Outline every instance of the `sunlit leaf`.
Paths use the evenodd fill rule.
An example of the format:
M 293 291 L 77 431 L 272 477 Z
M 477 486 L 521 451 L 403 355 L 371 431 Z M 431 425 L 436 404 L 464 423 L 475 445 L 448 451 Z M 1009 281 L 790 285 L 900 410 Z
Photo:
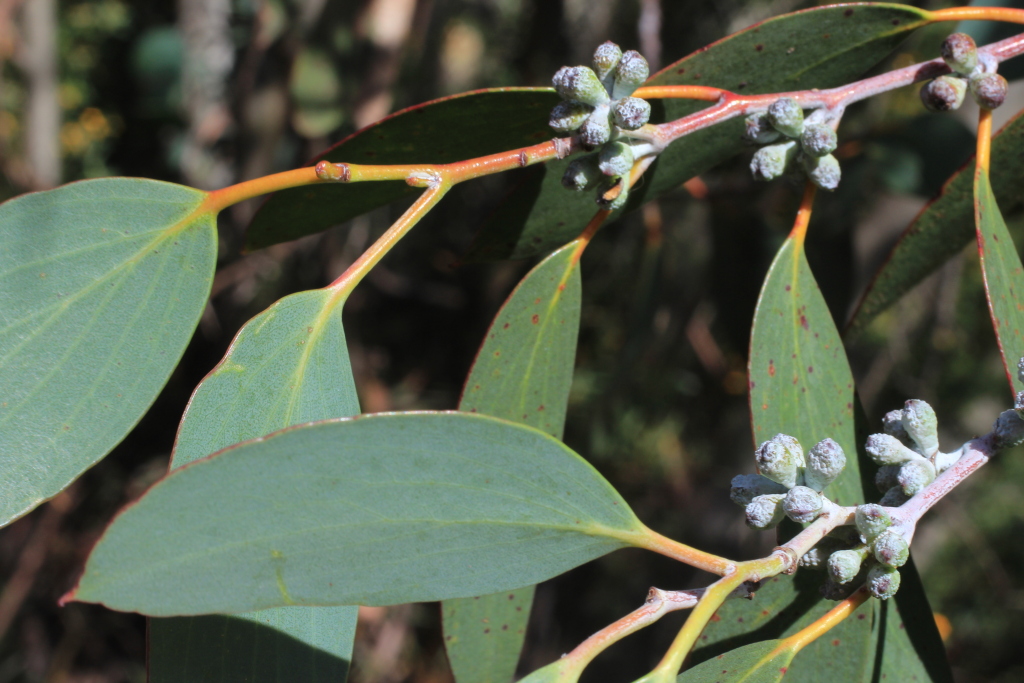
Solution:
M 203 209 L 206 193 L 181 186 L 149 180 L 119 178 L 77 182 L 54 190 L 26 195 L 0 205 L 0 488 L 0 525 L 8 523 L 53 496 L 110 451 L 131 430 L 153 402 L 179 360 L 200 318 L 211 286 L 217 248 L 214 213 Z
M 677 683 L 707 683 L 711 681 L 718 683 L 775 683 L 787 676 L 788 668 L 794 656 L 793 649 L 776 640 L 770 640 L 746 645 L 707 661 L 686 671 L 677 677 Z M 829 672 L 829 678 L 836 672 Z M 833 680 L 844 680 L 837 678 Z
M 940 195 L 925 207 L 905 231 L 877 272 L 846 327 L 844 335 L 850 337 L 863 331 L 872 320 L 925 278 L 962 250 L 975 238 L 973 185 L 975 165 L 973 159 L 947 181 Z M 1024 200 L 1020 189 L 1024 184 L 1024 112 L 1020 112 L 992 138 L 992 168 L 997 170 L 990 179 L 992 190 L 1000 205 L 1007 209 L 1018 207 Z
M 282 299 L 247 323 L 236 336 L 226 356 L 198 387 L 181 422 L 171 465 L 177 468 L 233 444 L 261 436 L 294 424 L 358 414 L 359 407 L 341 320 L 342 299 L 332 288 L 302 292 Z M 193 683 L 283 683 L 301 680 L 344 681 L 351 659 L 358 607 L 280 607 L 232 616 L 152 618 L 149 625 L 148 668 L 151 683 L 189 681 Z
M 537 583 L 623 546 L 644 543 L 648 533 L 623 500 L 591 466 L 557 440 L 534 429 L 490 417 L 460 413 L 411 413 L 360 417 L 294 427 L 175 470 L 117 517 L 93 550 L 77 589 L 69 598 L 157 616 L 246 611 L 286 605 L 383 605 L 481 595 Z
M 576 255 L 578 242 L 573 242 L 547 257 L 524 277 L 494 319 L 466 382 L 459 410 L 477 412 L 531 425 L 559 439 L 562 435 L 573 372 L 580 313 L 581 287 Z M 457 683 L 510 682 L 515 674 L 535 589 L 531 586 L 514 591 L 479 597 L 445 600 L 442 605 L 443 626 L 448 657 Z

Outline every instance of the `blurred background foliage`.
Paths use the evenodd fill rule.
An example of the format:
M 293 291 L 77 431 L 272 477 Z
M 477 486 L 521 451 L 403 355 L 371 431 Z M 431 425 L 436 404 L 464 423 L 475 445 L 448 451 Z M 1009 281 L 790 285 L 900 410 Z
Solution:
M 594 46 L 610 38 L 662 65 L 756 21 L 815 3 L 778 0 L 0 0 L 0 198 L 83 178 L 117 174 L 148 177 L 212 188 L 300 165 L 333 142 L 399 108 L 469 88 L 546 84 L 559 65 L 587 63 Z M 649 525 L 687 543 L 740 559 L 765 555 L 775 539 L 749 531 L 727 495 L 730 477 L 753 469 L 745 374 L 749 330 L 761 280 L 790 227 L 798 195 L 792 185 L 752 183 L 747 154 L 603 230 L 585 255 L 582 330 L 565 440 L 611 479 Z M 404 207 L 383 208 L 315 236 L 250 254 L 239 253 L 244 230 L 259 202 L 250 202 L 222 214 L 220 263 L 211 302 L 183 361 L 152 410 L 122 445 L 56 500 L 0 532 L 0 682 L 145 681 L 145 621 L 90 605 L 56 606 L 109 517 L 165 472 L 178 420 L 194 387 L 216 363 L 243 322 L 285 294 L 330 283 Z M 349 343 L 364 411 L 453 407 L 488 322 L 530 262 L 459 265 L 475 231 L 516 179 L 514 175 L 475 181 L 454 191 L 357 289 L 345 310 Z M 842 322 L 897 235 L 972 151 L 974 110 L 943 116 L 925 113 L 912 88 L 853 107 L 840 128 L 844 181 L 837 193 L 821 197 L 809 232 L 809 258 L 837 321 Z M 1024 452 L 1010 452 L 978 473 L 928 517 L 913 545 L 958 681 L 1024 681 L 1024 544 Z M 872 423 L 910 397 L 924 398 L 937 407 L 946 448 L 984 431 L 1010 400 L 988 317 L 975 250 L 970 246 L 847 345 L 859 392 Z M 545 664 L 641 602 L 649 585 L 672 589 L 701 585 L 707 578 L 641 551 L 622 551 L 549 582 L 538 591 L 522 672 Z M 450 682 L 435 604 L 362 610 L 352 680 L 356 682 Z M 676 615 L 604 654 L 583 680 L 632 680 L 655 663 L 684 617 Z M 890 67 L 935 57 L 945 26 L 921 30 L 891 56 Z M 1011 88 L 1011 100 L 997 114 L 997 123 L 1024 106 L 1024 88 Z M 967 29 L 986 42 L 1003 29 L 975 23 Z M 1006 215 L 1013 231 L 1024 237 L 1020 207 Z M 1018 78 L 1024 68 L 1010 62 L 1005 73 Z

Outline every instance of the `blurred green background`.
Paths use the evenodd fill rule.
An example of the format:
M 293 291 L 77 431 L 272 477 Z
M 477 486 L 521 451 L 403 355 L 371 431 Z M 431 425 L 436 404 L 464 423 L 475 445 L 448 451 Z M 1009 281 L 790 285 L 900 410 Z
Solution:
M 145 176 L 209 189 L 297 166 L 351 132 L 403 107 L 470 88 L 546 84 L 559 65 L 587 63 L 594 46 L 610 38 L 662 65 L 759 20 L 814 4 L 795 0 L 246 0 L 0 0 L 0 198 L 103 175 Z M 744 372 L 749 330 L 761 280 L 790 227 L 798 190 L 788 183 L 753 184 L 744 155 L 603 230 L 585 255 L 582 330 L 565 440 L 607 476 L 651 527 L 688 543 L 738 559 L 765 555 L 775 538 L 749 531 L 727 495 L 730 477 L 753 469 Z M 0 532 L 0 683 L 145 681 L 145 621 L 80 603 L 57 609 L 56 598 L 71 586 L 92 544 L 114 512 L 165 472 L 178 420 L 194 387 L 216 363 L 243 322 L 287 293 L 328 284 L 386 228 L 403 206 L 378 210 L 313 237 L 241 255 L 243 232 L 259 202 L 249 202 L 222 214 L 220 264 L 210 304 L 184 358 L 152 410 L 121 446 L 56 500 Z M 489 320 L 530 263 L 458 264 L 473 235 L 510 187 L 510 178 L 477 180 L 451 194 L 359 287 L 344 310 L 351 353 L 364 411 L 452 408 Z M 820 198 L 809 234 L 809 258 L 836 318 L 842 322 L 897 235 L 974 149 L 973 110 L 942 116 L 924 113 L 913 87 L 851 108 L 840 130 L 844 180 L 838 192 Z M 1024 681 L 1024 452 L 1009 452 L 974 476 L 927 517 L 913 550 L 934 608 L 950 627 L 947 650 L 958 681 Z M 982 431 L 1010 401 L 988 316 L 975 252 L 970 246 L 847 346 L 871 424 L 912 396 L 935 405 L 947 449 Z M 541 586 L 520 671 L 540 667 L 642 602 L 650 584 L 671 590 L 702 585 L 706 577 L 640 551 L 620 551 Z M 363 609 L 351 681 L 358 682 L 450 682 L 435 604 Z M 604 654 L 583 680 L 633 680 L 656 662 L 684 617 L 678 613 Z M 933 58 L 949 26 L 919 31 L 891 57 L 892 66 Z M 1024 106 L 1024 88 L 1011 88 L 1011 99 L 997 115 L 997 124 Z M 976 23 L 968 29 L 983 43 L 1005 34 Z M 1020 206 L 1006 213 L 1012 231 L 1024 238 Z M 1014 78 L 1024 70 L 1011 62 L 1003 71 Z

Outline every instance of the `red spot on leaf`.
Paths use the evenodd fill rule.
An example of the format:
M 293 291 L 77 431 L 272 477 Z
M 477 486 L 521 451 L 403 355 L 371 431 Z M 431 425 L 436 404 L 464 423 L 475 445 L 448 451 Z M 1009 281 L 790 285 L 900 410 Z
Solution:
M 510 327 L 510 323 L 507 323 L 507 322 L 503 325 L 503 329 L 507 329 Z
M 814 369 L 813 370 L 813 366 L 808 366 L 808 373 L 813 373 Z
M 768 371 L 770 377 L 774 377 L 775 375 L 775 370 L 774 361 L 770 359 Z
M 832 642 L 833 647 L 834 646 L 836 646 L 840 645 L 840 641 L 839 639 L 834 639 Z
M 721 618 L 720 617 L 719 615 L 715 614 L 711 617 L 710 621 L 713 622 L 719 622 Z
M 539 315 L 535 313 L 532 317 L 532 323 L 536 325 L 537 324 L 539 323 Z
M 801 315 L 800 318 L 800 322 L 801 326 L 805 329 L 809 329 L 809 325 L 807 319 L 805 315 Z

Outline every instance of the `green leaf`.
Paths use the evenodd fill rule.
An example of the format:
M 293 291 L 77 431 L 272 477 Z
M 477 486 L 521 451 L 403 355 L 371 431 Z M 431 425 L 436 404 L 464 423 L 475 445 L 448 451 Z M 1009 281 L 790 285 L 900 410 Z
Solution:
M 677 683 L 708 683 L 712 681 L 719 683 L 774 683 L 783 679 L 787 674 L 789 665 L 795 654 L 792 648 L 777 640 L 771 640 L 746 645 L 688 670 L 676 677 Z M 832 680 L 845 680 L 835 676 L 835 671 L 829 671 L 827 675 Z M 824 676 L 825 671 L 819 671 L 820 676 Z
M 554 137 L 547 123 L 550 111 L 560 99 L 550 88 L 495 88 L 446 97 L 399 111 L 349 136 L 317 157 L 313 163 L 323 160 L 361 164 L 449 163 L 541 143 Z M 318 232 L 379 207 L 421 192 L 400 181 L 315 185 L 279 191 L 267 199 L 252 221 L 246 237 L 246 249 L 253 250 Z
M 975 163 L 972 159 L 946 182 L 940 195 L 929 203 L 908 227 L 893 248 L 884 264 L 879 268 L 846 327 L 844 335 L 849 338 L 863 331 L 877 316 L 969 244 L 976 234 L 973 227 Z M 1024 199 L 1020 189 L 1024 182 L 1024 112 L 1020 112 L 992 138 L 992 167 L 998 170 L 991 180 L 992 188 L 999 203 L 1008 210 L 1019 207 Z
M 1024 384 L 1018 380 L 1015 367 L 1024 354 L 1024 269 L 1016 248 L 1007 228 L 992 190 L 987 172 L 983 170 L 976 175 L 974 205 L 978 246 L 990 312 L 1011 390 L 1015 393 L 1024 389 Z
M 729 89 L 742 95 L 840 86 L 854 80 L 888 55 L 913 29 L 921 25 L 927 15 L 913 7 L 891 4 L 858 4 L 816 8 L 770 19 L 727 37 L 661 70 L 646 85 L 703 85 Z M 528 179 L 512 193 L 490 223 L 484 227 L 466 260 L 481 260 L 526 257 L 555 248 L 578 235 L 596 210 L 593 192 L 572 193 L 561 186 L 560 180 L 571 159 L 548 163 L 531 171 Z M 743 150 L 743 120 L 737 118 L 681 138 L 665 150 L 629 199 L 632 207 L 677 188 L 682 183 Z M 652 100 L 654 121 L 672 121 L 707 107 L 708 103 L 689 100 Z
M 410 413 L 360 417 L 298 426 L 227 450 L 174 471 L 116 518 L 93 550 L 77 589 L 68 598 L 156 616 L 246 611 L 286 605 L 383 605 L 481 595 L 537 583 L 628 544 L 643 544 L 648 533 L 623 500 L 589 464 L 555 439 L 534 429 L 490 417 L 460 413 Z
M 560 440 L 562 436 L 573 371 L 581 305 L 581 284 L 575 256 L 579 242 L 575 240 L 542 261 L 523 278 L 494 319 L 468 377 L 459 409 L 503 418 L 535 427 Z M 445 645 L 455 678 L 460 683 L 505 683 L 514 677 L 532 604 L 534 589 L 532 585 L 510 593 L 446 600 L 442 605 Z
M 172 470 L 236 443 L 266 435 L 281 428 L 312 421 L 358 414 L 359 406 L 341 319 L 342 299 L 330 288 L 303 292 L 282 299 L 244 325 L 232 343 L 226 356 L 197 388 L 184 415 L 172 457 Z M 254 681 L 273 683 L 346 679 L 359 608 L 345 607 L 282 607 L 225 617 L 179 617 L 150 620 L 148 646 L 150 683 Z
M 140 179 L 114 178 L 80 182 L 49 191 L 25 195 L 0 205 L 0 386 L 3 390 L 0 411 L 0 525 L 8 523 L 59 492 L 119 443 L 148 409 L 174 369 L 197 324 L 209 294 L 217 251 L 215 214 L 202 208 L 207 193 L 172 184 Z

